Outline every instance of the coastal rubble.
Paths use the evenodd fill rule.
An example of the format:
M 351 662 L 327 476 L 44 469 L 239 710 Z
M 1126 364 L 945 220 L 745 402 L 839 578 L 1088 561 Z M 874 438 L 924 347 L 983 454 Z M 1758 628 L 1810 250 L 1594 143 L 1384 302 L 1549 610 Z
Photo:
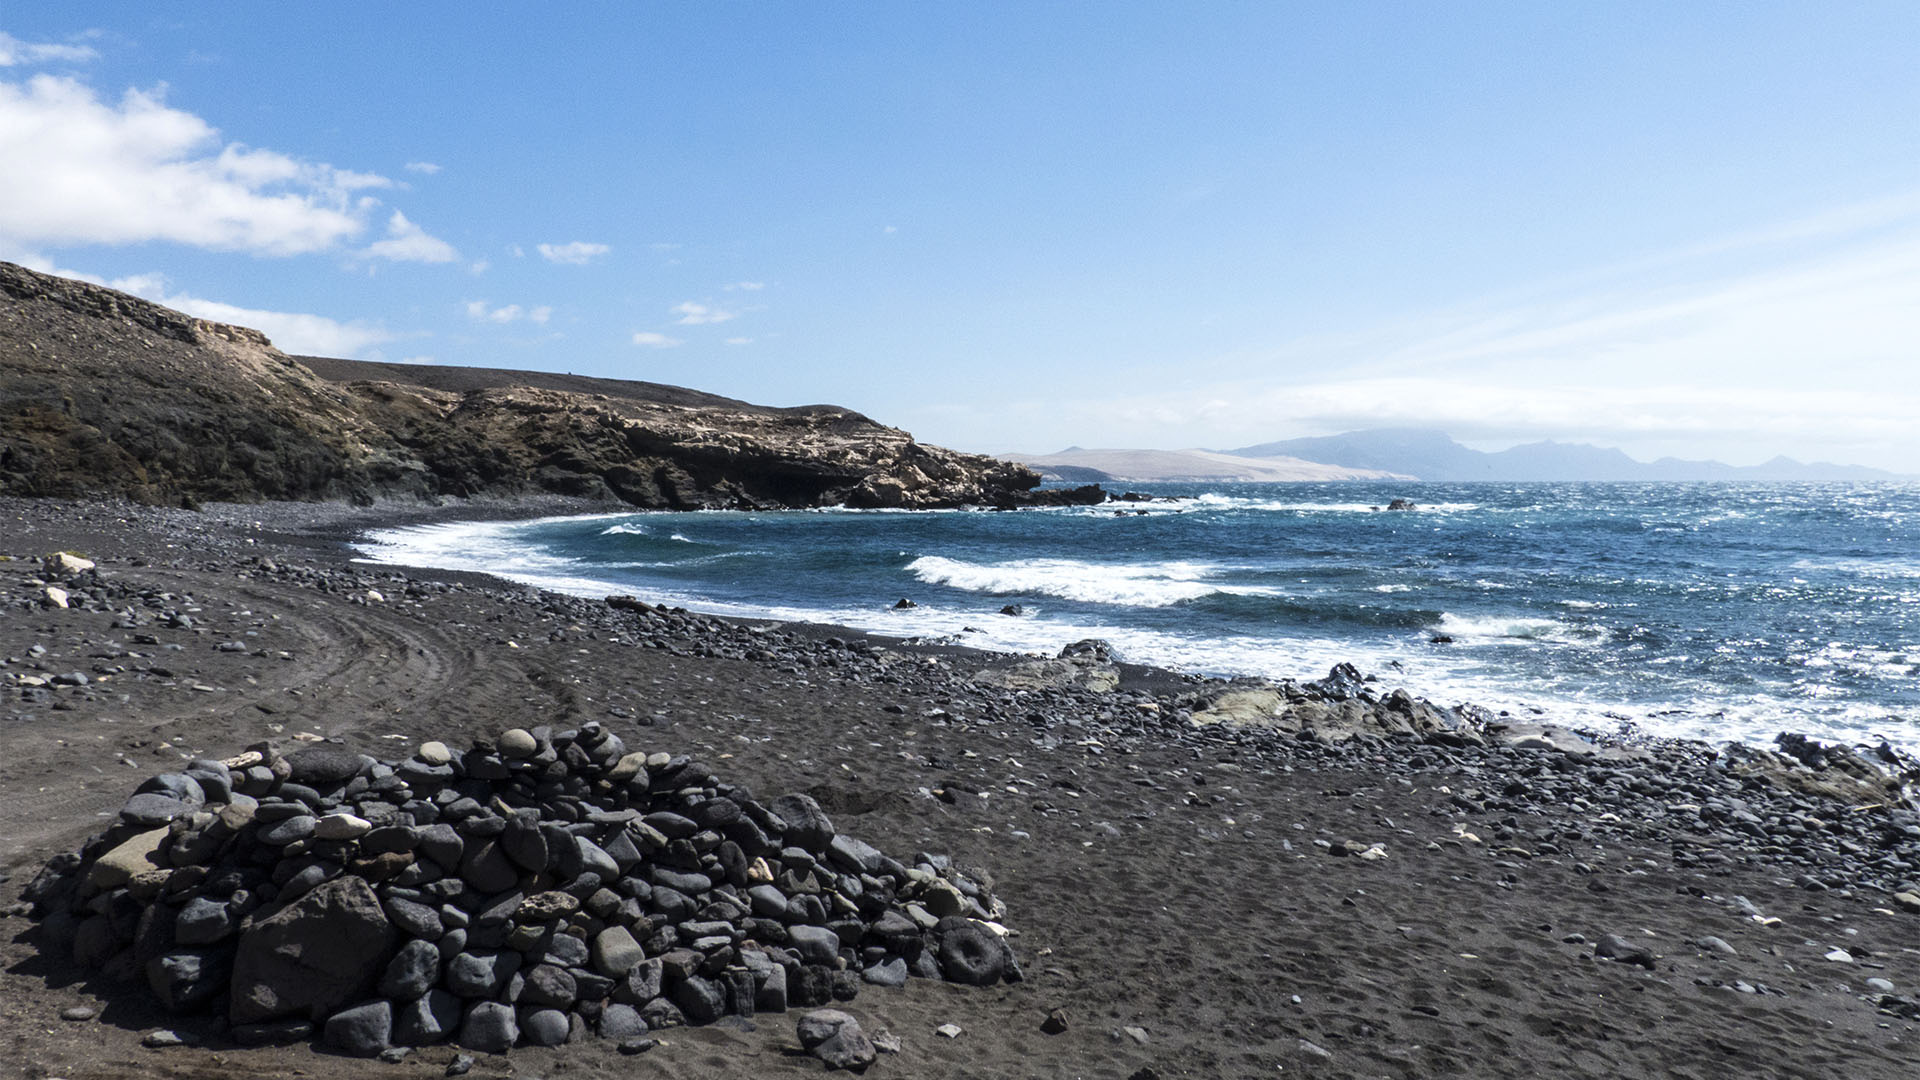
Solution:
M 1791 738 L 1764 750 L 1812 781 L 1866 768 L 1881 793 L 1855 801 L 1743 768 L 1742 749 L 1553 727 L 1554 716 L 1463 710 L 1480 743 L 1427 734 L 1194 724 L 1183 703 L 1236 685 L 1118 662 L 1114 689 L 997 687 L 980 674 L 1029 659 L 902 643 L 834 628 L 723 619 L 658 604 L 559 596 L 467 574 L 357 565 L 331 544 L 340 507 L 215 507 L 201 513 L 117 504 L 0 500 L 10 561 L 0 561 L 0 719 L 10 742 L 0 777 L 11 820 L 0 900 L 14 900 L 40 863 L 125 807 L 134 778 L 268 739 L 354 754 L 446 765 L 467 751 L 444 734 L 506 715 L 539 716 L 561 731 L 598 721 L 631 746 L 676 746 L 763 790 L 806 790 L 830 819 L 895 852 L 928 847 L 995 870 L 974 880 L 1015 906 L 1025 981 L 985 992 L 909 981 L 908 993 L 868 993 L 855 1004 L 885 1068 L 916 1076 L 1028 1075 L 1037 1068 L 1114 1075 L 1331 1073 L 1513 1076 L 1813 1075 L 1906 1076 L 1920 1019 L 1912 932 L 1920 915 L 1920 824 L 1905 758 L 1875 746 L 1808 748 Z M 237 1029 L 211 1012 L 174 1016 L 18 923 L 0 939 L 0 1013 L 19 1055 L 60 1076 L 303 1072 L 328 1080 L 360 1075 L 361 1059 L 238 1044 Z M 758 1018 L 515 1052 L 520 1068 L 611 1078 L 645 1052 L 680 1076 L 819 1073 L 790 1023 Z M 1358 671 L 1296 683 L 1314 703 L 1384 701 L 1394 687 Z M 81 552 L 96 569 L 56 581 L 75 597 L 70 609 L 38 607 L 46 552 Z M 293 1015 L 244 1032 L 267 1041 L 326 1039 L 326 1023 Z M 558 1031 L 497 1001 L 474 1031 Z M 407 1056 L 411 1071 L 486 1067 L 444 1045 Z M 379 1033 L 378 1005 L 335 1024 L 340 1045 Z M 1595 955 L 1608 934 L 1652 953 L 1654 969 Z M 380 827 L 357 807 L 325 828 L 362 844 Z M 609 1007 L 585 1034 L 633 1031 L 648 1018 Z M 179 784 L 141 793 L 146 810 L 191 792 Z M 1072 1022 L 1050 1033 L 1043 1018 L 1058 1007 Z M 190 992 L 193 971 L 177 963 L 169 975 Z M 203 910 L 189 936 L 221 926 Z
M 517 1045 L 558 1045 L 590 1033 L 621 1043 L 658 1029 L 854 999 L 863 983 L 899 987 L 911 975 L 983 987 L 1023 977 L 1002 924 L 1006 909 L 982 879 L 931 853 L 903 863 L 836 829 L 824 808 L 804 793 L 764 802 L 687 757 L 633 750 L 600 723 L 571 730 L 511 729 L 458 753 L 431 741 L 406 760 L 385 761 L 322 745 L 282 754 L 264 743 L 225 760 L 198 759 L 140 784 L 108 830 L 50 863 L 23 891 L 45 943 L 118 983 L 141 983 L 168 1011 L 223 1013 L 242 1045 L 317 1039 L 352 1057 L 450 1041 L 472 1051 L 503 1052 Z M 844 1068 L 870 1061 L 873 1049 L 854 1025 L 822 1056 Z

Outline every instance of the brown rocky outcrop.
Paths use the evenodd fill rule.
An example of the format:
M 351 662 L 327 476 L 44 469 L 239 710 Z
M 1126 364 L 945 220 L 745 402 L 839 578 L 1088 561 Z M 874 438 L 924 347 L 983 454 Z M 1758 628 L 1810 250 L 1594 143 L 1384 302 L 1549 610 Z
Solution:
M 0 263 L 0 495 L 122 495 L 149 502 L 353 499 L 552 493 L 615 500 L 646 508 L 898 507 L 1019 506 L 1103 501 L 1098 488 L 1038 492 L 1039 475 L 1024 466 L 928 446 L 849 409 L 820 405 L 773 409 L 677 387 L 540 373 L 289 357 L 256 331 L 201 320 L 114 290 Z

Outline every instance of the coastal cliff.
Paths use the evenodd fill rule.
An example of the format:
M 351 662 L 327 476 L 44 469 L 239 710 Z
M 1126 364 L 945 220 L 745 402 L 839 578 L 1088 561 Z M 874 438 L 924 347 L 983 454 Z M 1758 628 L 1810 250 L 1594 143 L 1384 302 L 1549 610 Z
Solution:
M 1000 507 L 1102 501 L 1098 489 L 1036 492 L 1041 477 L 1024 466 L 920 444 L 909 434 L 834 405 L 772 408 L 664 385 L 522 372 L 288 357 L 256 330 L 201 320 L 118 291 L 0 262 L 0 494 L 47 496 L 117 495 L 151 503 L 500 495 L 550 493 L 613 500 L 656 509 L 773 508 L 839 505 L 923 509 L 976 505 Z

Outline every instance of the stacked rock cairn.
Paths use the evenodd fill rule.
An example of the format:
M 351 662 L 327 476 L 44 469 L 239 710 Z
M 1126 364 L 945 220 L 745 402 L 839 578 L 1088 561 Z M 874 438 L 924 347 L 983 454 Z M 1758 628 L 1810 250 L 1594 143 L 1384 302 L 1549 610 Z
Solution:
M 45 947 L 69 949 L 77 964 L 147 988 L 170 1011 L 224 1013 L 233 1042 L 249 1045 L 313 1039 L 338 1052 L 367 1056 L 447 1041 L 486 1053 L 596 1036 L 630 1042 L 652 1029 L 853 999 L 862 982 L 899 987 L 909 975 L 980 985 L 1021 978 L 989 880 L 923 852 L 909 866 L 836 829 L 816 800 L 795 793 L 765 803 L 685 757 L 629 752 L 615 733 L 591 722 L 576 730 L 514 729 L 459 753 L 433 741 L 398 763 L 320 745 L 281 755 L 265 744 L 226 761 L 200 760 L 142 783 L 108 831 L 51 862 L 26 889 Z

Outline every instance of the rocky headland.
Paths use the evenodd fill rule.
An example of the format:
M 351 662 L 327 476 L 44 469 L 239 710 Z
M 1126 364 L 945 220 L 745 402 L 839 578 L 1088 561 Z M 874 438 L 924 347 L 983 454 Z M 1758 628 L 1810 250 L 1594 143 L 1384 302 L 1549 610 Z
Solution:
M 255 330 L 201 320 L 115 290 L 0 263 L 0 495 L 119 496 L 166 506 L 216 501 L 383 499 L 549 494 L 604 500 L 647 509 L 790 508 L 847 505 L 862 508 L 1014 507 L 1103 501 L 1098 488 L 1039 490 L 1040 476 L 1024 466 L 930 446 L 848 409 L 822 405 L 774 409 L 666 385 L 483 369 L 369 363 L 286 356 Z

